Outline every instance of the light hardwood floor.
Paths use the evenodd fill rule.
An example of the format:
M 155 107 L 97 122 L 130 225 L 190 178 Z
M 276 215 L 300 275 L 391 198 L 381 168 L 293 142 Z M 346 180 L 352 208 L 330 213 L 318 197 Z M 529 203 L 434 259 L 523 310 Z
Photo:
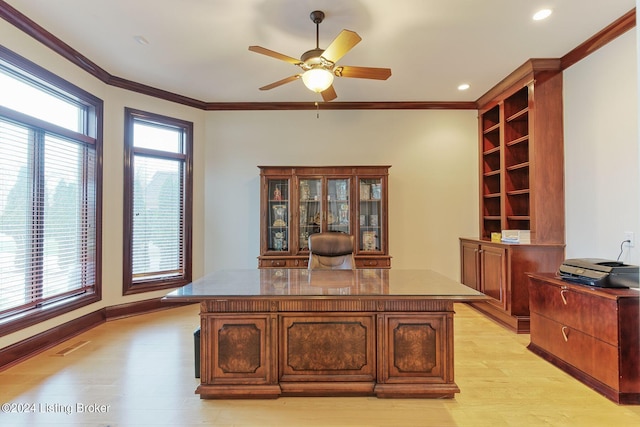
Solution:
M 198 382 L 194 377 L 193 354 L 193 332 L 198 324 L 199 307 L 195 305 L 112 321 L 95 328 L 22 363 L 0 373 L 0 403 L 26 404 L 29 413 L 0 412 L 0 426 L 300 426 L 492 426 L 604 426 L 640 426 L 640 406 L 618 406 L 526 350 L 529 335 L 515 335 L 464 305 L 456 303 L 455 332 L 455 377 L 461 391 L 454 399 L 432 400 L 408 399 L 379 399 L 372 397 L 322 398 L 282 398 L 275 400 L 201 400 L 194 392 Z M 63 357 L 56 354 L 85 341 L 89 342 Z

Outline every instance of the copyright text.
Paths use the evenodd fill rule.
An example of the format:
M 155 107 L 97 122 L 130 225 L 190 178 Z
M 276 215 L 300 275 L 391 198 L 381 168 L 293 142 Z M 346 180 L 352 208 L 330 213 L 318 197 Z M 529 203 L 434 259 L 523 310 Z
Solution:
M 90 403 L 75 403 L 71 404 L 49 403 L 22 403 L 8 402 L 0 405 L 0 413 L 57 413 L 70 415 L 80 413 L 108 413 L 112 406 L 108 404 Z

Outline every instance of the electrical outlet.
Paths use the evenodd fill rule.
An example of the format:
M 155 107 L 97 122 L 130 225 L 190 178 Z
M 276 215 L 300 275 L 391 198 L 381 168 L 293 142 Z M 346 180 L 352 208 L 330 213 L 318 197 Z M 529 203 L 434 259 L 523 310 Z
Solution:
M 629 247 L 634 247 L 635 245 L 634 232 L 629 231 L 625 231 L 624 234 L 624 240 L 630 242 L 628 243 Z

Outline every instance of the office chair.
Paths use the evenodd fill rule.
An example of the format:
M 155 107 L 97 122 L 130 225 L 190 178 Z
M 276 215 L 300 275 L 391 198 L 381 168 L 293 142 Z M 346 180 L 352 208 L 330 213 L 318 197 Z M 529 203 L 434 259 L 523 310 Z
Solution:
M 355 262 L 353 254 L 354 250 L 354 236 L 337 232 L 328 232 L 324 233 L 317 233 L 309 235 L 309 255 L 308 270 L 326 269 L 343 270 L 355 269 Z

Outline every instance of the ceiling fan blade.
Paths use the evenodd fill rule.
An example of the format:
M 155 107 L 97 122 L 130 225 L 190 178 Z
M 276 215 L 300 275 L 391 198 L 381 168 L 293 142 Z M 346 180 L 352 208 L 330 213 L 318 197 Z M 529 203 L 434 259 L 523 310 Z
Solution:
M 322 92 L 321 93 L 322 97 L 325 102 L 328 102 L 332 100 L 337 98 L 337 95 L 333 86 L 332 84 L 331 86 Z
M 297 65 L 301 64 L 303 62 L 300 60 L 280 53 L 258 46 L 249 46 L 249 50 L 253 52 L 259 53 L 270 57 L 288 62 Z
M 299 74 L 291 76 L 275 82 L 259 88 L 259 90 L 269 90 L 274 88 L 299 79 L 302 76 Z
M 360 78 L 371 79 L 384 80 L 388 79 L 391 75 L 391 69 L 387 68 L 359 67 L 360 66 L 340 66 L 335 68 L 334 73 L 337 77 Z
M 358 43 L 362 40 L 358 34 L 349 30 L 342 30 L 341 32 L 322 53 L 322 57 L 334 64 Z

